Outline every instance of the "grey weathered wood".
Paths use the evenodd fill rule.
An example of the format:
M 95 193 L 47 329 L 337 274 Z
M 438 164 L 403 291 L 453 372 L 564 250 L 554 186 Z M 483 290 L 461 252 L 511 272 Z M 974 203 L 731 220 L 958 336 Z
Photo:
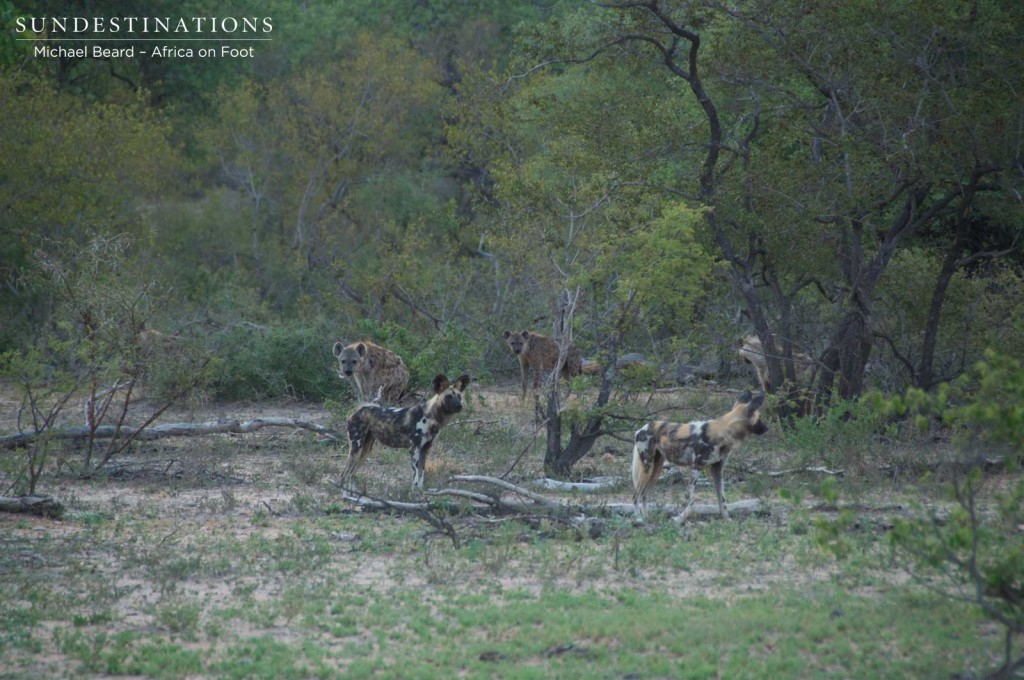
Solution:
M 173 437 L 190 436 L 200 436 L 216 434 L 241 434 L 254 432 L 267 427 L 289 427 L 309 430 L 338 441 L 347 441 L 342 433 L 314 423 L 286 417 L 265 417 L 246 421 L 235 419 L 224 419 L 199 423 L 166 423 L 144 428 L 134 435 L 134 440 L 149 441 Z M 126 426 L 100 425 L 93 430 L 85 426 L 78 426 L 47 430 L 42 432 L 35 431 L 23 432 L 0 437 L 0 448 L 16 448 L 25 446 L 42 437 L 64 440 L 108 439 L 120 436 L 128 436 L 135 432 L 134 427 Z
M 580 482 L 566 482 L 549 478 L 545 478 L 534 480 L 533 484 L 544 489 L 557 490 L 591 492 L 595 492 L 605 490 L 619 486 L 623 483 L 623 479 L 618 477 L 600 477 L 588 481 Z
M 727 509 L 731 516 L 744 516 L 766 514 L 770 510 L 758 499 L 745 499 L 726 504 Z M 648 503 L 648 514 L 659 513 L 678 516 L 684 513 L 687 509 L 685 505 L 673 504 Z M 695 504 L 690 506 L 687 516 L 719 516 L 719 508 L 717 504 Z M 632 503 L 611 503 L 601 507 L 614 514 L 623 515 L 634 515 L 634 507 Z

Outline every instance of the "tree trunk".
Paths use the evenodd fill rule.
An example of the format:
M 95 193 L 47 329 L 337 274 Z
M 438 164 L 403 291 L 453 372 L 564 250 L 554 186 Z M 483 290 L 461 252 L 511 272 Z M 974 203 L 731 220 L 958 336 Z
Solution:
M 820 361 L 822 370 L 819 380 L 819 404 L 829 399 L 838 378 L 838 396 L 842 399 L 852 399 L 863 393 L 865 369 L 873 343 L 872 324 L 869 310 L 855 299 L 850 308 L 832 336 L 828 347 L 822 355 Z
M 933 290 L 921 351 L 921 355 L 913 377 L 913 382 L 915 386 L 926 390 L 933 386 L 934 379 L 934 364 L 935 352 L 942 309 L 948 289 L 950 283 L 959 266 L 960 237 L 959 233 L 944 261 Z

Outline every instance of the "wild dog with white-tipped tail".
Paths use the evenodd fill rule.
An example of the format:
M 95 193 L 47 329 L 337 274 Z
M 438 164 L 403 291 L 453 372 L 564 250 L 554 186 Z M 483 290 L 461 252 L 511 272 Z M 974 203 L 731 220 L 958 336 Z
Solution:
M 760 419 L 760 411 L 765 399 L 764 392 L 754 395 L 745 390 L 739 397 L 730 411 L 717 419 L 680 424 L 663 421 L 650 422 L 635 432 L 632 466 L 633 496 L 634 507 L 638 517 L 647 517 L 647 493 L 660 475 L 666 462 L 693 470 L 708 470 L 716 490 L 720 514 L 725 520 L 729 517 L 725 502 L 722 472 L 728 456 L 751 434 L 762 435 L 769 429 Z M 692 503 L 696 484 L 696 474 L 691 474 L 687 507 Z

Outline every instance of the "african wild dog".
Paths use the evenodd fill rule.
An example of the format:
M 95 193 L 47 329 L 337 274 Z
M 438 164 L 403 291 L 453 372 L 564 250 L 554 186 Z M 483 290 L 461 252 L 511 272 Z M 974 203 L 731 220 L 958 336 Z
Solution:
M 409 372 L 401 358 L 396 354 L 369 341 L 364 341 L 345 345 L 340 342 L 334 343 L 333 351 L 339 362 L 338 376 L 344 379 L 353 379 L 356 385 L 357 396 L 359 400 L 364 402 L 379 399 L 385 403 L 397 403 L 405 391 L 409 378 Z
M 752 396 L 750 391 L 744 391 L 729 412 L 717 419 L 680 424 L 658 421 L 647 423 L 635 433 L 632 465 L 633 499 L 636 514 L 640 517 L 646 516 L 647 503 L 646 495 L 661 473 L 666 461 L 675 465 L 689 467 L 693 471 L 708 468 L 717 493 L 720 515 L 727 519 L 729 515 L 725 504 L 722 471 L 729 455 L 751 434 L 762 435 L 769 430 L 760 419 L 760 410 L 766 397 L 763 392 Z M 696 474 L 691 474 L 687 507 L 692 503 L 696 484 Z
M 506 343 L 519 360 L 521 371 L 522 397 L 525 398 L 528 380 L 528 373 L 531 366 L 534 371 L 534 391 L 539 388 L 542 371 L 554 370 L 559 358 L 560 350 L 559 342 L 552 338 L 525 330 L 521 332 L 514 332 L 507 330 L 503 334 Z M 578 349 L 570 343 L 560 375 L 567 380 L 581 373 L 582 367 L 582 358 Z
M 737 341 L 738 353 L 744 361 L 753 365 L 757 374 L 758 380 L 763 391 L 772 392 L 772 386 L 770 382 L 767 359 L 761 341 L 757 335 L 750 334 Z M 797 378 L 799 382 L 806 383 L 811 377 L 814 365 L 814 361 L 809 355 L 797 352 L 792 355 Z
M 451 386 L 446 376 L 439 374 L 433 379 L 434 396 L 412 407 L 400 408 L 387 408 L 373 404 L 363 405 L 348 418 L 346 424 L 350 449 L 349 461 L 341 476 L 342 484 L 346 483 L 366 459 L 376 441 L 388 447 L 397 448 L 410 447 L 412 467 L 414 471 L 413 486 L 422 490 L 426 458 L 434 439 L 440 430 L 452 416 L 462 410 L 463 394 L 470 380 L 469 375 L 462 375 Z

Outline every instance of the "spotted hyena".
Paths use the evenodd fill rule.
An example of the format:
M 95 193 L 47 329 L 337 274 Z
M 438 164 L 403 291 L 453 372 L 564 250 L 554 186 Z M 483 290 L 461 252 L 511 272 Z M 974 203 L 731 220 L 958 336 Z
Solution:
M 558 361 L 560 350 L 559 343 L 552 338 L 525 330 L 521 332 L 514 332 L 506 330 L 502 336 L 511 350 L 518 358 L 521 370 L 522 395 L 525 399 L 528 380 L 528 372 L 532 366 L 534 373 L 534 391 L 539 388 L 542 371 L 549 371 L 554 369 Z M 560 375 L 567 380 L 581 373 L 582 367 L 582 358 L 578 349 L 570 344 Z
M 744 361 L 754 366 L 761 388 L 766 392 L 773 392 L 774 386 L 770 383 L 767 358 L 760 339 L 757 335 L 750 334 L 737 341 L 738 353 Z M 813 371 L 814 361 L 809 355 L 797 352 L 793 354 L 794 365 L 798 382 L 807 383 Z
M 461 376 L 451 385 L 445 375 L 439 374 L 434 378 L 433 385 L 434 396 L 412 407 L 400 408 L 388 408 L 373 404 L 364 405 L 354 412 L 346 421 L 350 450 L 349 461 L 341 477 L 342 484 L 347 483 L 369 455 L 375 442 L 394 448 L 409 448 L 414 475 L 413 488 L 423 489 L 425 462 L 434 438 L 449 419 L 462 410 L 464 392 L 470 380 L 469 374 Z
M 396 354 L 369 341 L 364 341 L 345 345 L 340 342 L 334 344 L 333 351 L 339 362 L 338 375 L 343 379 L 353 379 L 356 385 L 358 397 L 361 401 L 379 400 L 385 403 L 397 403 L 404 393 L 409 379 L 409 372 L 402 359 Z

